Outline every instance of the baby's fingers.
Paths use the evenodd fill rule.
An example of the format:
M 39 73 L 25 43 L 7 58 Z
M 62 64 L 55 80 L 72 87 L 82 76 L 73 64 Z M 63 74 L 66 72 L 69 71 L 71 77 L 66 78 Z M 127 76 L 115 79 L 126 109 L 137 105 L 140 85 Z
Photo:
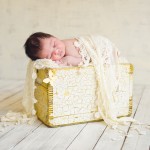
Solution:
M 58 61 L 54 61 L 58 64 L 61 64 L 63 62 Z

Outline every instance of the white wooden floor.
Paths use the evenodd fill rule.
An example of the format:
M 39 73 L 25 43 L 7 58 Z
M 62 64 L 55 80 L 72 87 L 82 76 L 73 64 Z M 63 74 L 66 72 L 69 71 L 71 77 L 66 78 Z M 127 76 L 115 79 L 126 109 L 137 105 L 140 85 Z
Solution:
M 125 127 L 126 132 L 132 133 L 134 137 L 127 137 L 120 139 L 116 138 L 118 137 L 117 133 L 113 130 L 109 129 L 103 122 L 98 122 L 82 124 L 62 127 L 52 128 L 47 127 L 38 120 L 32 125 L 27 125 L 27 124 L 7 126 L 3 132 L 0 132 L 0 150 L 60 150 L 103 150 L 121 150 L 119 149 L 128 150 L 150 150 L 150 130 L 142 129 L 147 131 L 147 135 L 140 135 L 135 131 L 130 128 Z M 23 81 L 4 81 L 0 80 L 0 113 L 1 115 L 7 112 L 7 110 L 20 110 L 20 102 L 22 98 Z M 132 116 L 138 120 L 142 121 L 146 123 L 150 123 L 150 86 L 140 85 L 134 85 L 133 106 L 133 112 Z

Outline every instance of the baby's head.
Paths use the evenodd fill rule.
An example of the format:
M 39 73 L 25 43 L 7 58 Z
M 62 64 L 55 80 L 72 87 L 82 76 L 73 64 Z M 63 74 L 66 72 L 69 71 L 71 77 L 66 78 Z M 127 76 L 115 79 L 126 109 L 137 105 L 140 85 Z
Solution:
M 47 58 L 47 59 L 51 59 L 55 61 L 56 60 L 60 60 L 65 54 L 65 46 L 64 42 L 60 40 L 52 35 L 45 33 L 41 32 L 37 32 L 33 34 L 29 36 L 29 37 L 26 41 L 24 45 L 26 55 L 33 60 Z

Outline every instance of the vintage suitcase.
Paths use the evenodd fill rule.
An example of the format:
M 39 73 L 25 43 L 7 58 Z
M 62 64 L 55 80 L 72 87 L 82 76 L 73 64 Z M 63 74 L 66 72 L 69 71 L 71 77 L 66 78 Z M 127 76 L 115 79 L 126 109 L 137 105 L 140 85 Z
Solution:
M 37 78 L 35 82 L 36 87 L 34 94 L 37 101 L 34 105 L 37 112 L 37 117 L 45 124 L 51 127 L 55 127 L 59 126 L 83 123 L 102 120 L 102 119 L 98 111 L 96 95 L 95 93 L 97 84 L 95 79 L 95 75 L 93 66 L 88 66 L 86 67 L 73 67 L 63 68 L 41 69 L 37 70 Z M 119 80 L 119 90 L 114 92 L 118 98 L 114 110 L 118 110 L 118 117 L 123 116 L 130 116 L 132 111 L 132 99 L 133 69 L 133 65 L 128 63 L 121 63 L 119 66 L 121 70 L 121 76 Z M 50 75 L 52 77 L 50 81 L 47 80 Z

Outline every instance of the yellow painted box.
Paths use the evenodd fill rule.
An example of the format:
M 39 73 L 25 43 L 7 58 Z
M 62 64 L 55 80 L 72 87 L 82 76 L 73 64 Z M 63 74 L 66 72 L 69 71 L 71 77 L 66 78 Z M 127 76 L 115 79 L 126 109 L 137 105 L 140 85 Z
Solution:
M 56 68 L 51 68 L 41 69 L 37 70 L 37 78 L 35 81 L 36 88 L 34 92 L 35 98 L 37 99 L 37 103 L 34 104 L 37 113 L 37 117 L 45 124 L 51 127 L 54 127 L 74 124 L 83 123 L 102 120 L 102 119 L 98 111 L 97 100 L 95 92 L 96 92 L 97 83 L 95 79 L 95 74 L 93 66 L 88 66 L 86 67 L 78 67 Z M 118 91 L 115 91 L 116 96 L 118 97 L 116 103 L 114 110 L 118 110 L 118 117 L 125 116 L 130 116 L 132 111 L 132 97 L 133 75 L 133 65 L 129 63 L 122 63 L 118 66 L 121 70 L 121 75 L 119 79 L 119 86 Z M 50 75 L 53 79 L 45 83 L 44 84 L 43 80 L 48 80 Z

